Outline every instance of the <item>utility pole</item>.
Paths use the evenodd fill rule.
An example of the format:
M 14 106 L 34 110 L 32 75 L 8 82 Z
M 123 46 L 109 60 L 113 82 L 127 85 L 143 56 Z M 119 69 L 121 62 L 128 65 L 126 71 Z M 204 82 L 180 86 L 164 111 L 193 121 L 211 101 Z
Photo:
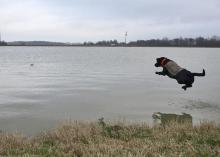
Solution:
M 1 31 L 0 33 L 0 44 L 1 42 Z
M 126 31 L 125 34 L 125 46 L 127 42 L 127 37 L 128 33 Z

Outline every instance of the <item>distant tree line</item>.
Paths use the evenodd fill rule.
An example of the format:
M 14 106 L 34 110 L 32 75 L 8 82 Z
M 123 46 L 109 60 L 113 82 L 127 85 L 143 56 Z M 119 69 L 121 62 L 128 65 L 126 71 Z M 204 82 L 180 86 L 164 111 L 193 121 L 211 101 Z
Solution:
M 142 40 L 132 41 L 128 43 L 122 43 L 124 42 L 119 43 L 117 40 L 103 41 L 99 41 L 95 43 L 91 42 L 85 42 L 81 45 L 86 46 L 119 46 L 138 47 L 220 47 L 220 38 L 216 36 L 211 37 L 213 38 L 205 38 L 201 37 L 193 38 L 183 38 L 167 39 L 169 38 L 158 39 Z
M 91 42 L 85 42 L 84 41 L 83 46 L 104 46 L 102 47 L 107 46 L 122 46 L 126 44 L 124 43 L 120 43 L 116 40 L 111 40 L 107 41 L 103 40 L 104 41 L 99 41 L 95 43 Z
M 138 40 L 134 42 L 131 42 L 126 45 L 131 46 L 150 46 L 173 47 L 220 47 L 220 40 L 216 39 L 217 38 L 212 38 L 208 39 L 201 37 L 199 37 L 194 39 L 192 38 L 178 38 L 170 40 L 167 38 L 160 39 L 142 40 Z
M 0 41 L 0 46 L 7 46 L 7 42 L 3 41 Z
M 76 43 L 64 43 L 58 42 L 38 41 L 20 41 L 10 42 L 0 41 L 0 46 L 7 46 L 5 45 L 12 46 L 92 46 L 111 47 L 117 47 L 121 46 L 125 47 L 220 47 L 220 37 L 218 36 L 214 36 L 210 38 L 199 37 L 195 38 L 181 38 L 183 37 L 172 39 L 165 38 L 159 39 L 142 40 L 132 41 L 127 43 L 123 42 L 119 42 L 116 40 L 105 40 L 96 42 L 92 42 Z

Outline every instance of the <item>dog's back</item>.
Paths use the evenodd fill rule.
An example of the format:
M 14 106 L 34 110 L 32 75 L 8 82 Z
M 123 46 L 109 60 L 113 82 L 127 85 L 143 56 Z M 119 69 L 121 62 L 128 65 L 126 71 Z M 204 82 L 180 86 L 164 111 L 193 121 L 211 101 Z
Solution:
M 164 65 L 164 66 L 172 76 L 175 76 L 182 70 L 184 69 L 181 67 L 175 62 L 171 60 L 168 62 L 166 62 L 168 63 Z

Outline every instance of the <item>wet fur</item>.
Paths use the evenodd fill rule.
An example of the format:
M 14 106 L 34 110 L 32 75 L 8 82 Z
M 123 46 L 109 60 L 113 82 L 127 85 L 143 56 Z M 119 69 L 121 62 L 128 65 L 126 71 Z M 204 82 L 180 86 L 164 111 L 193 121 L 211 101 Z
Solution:
M 194 76 L 205 76 L 205 72 L 204 68 L 202 73 L 193 73 L 183 68 L 184 69 L 179 72 L 174 76 L 171 75 L 164 65 L 166 65 L 169 61 L 173 61 L 165 57 L 161 57 L 156 59 L 155 67 L 161 67 L 164 69 L 160 72 L 156 72 L 156 74 L 165 76 L 166 75 L 171 78 L 176 79 L 179 84 L 183 84 L 185 85 L 181 87 L 185 90 L 188 88 L 192 87 L 192 85 L 194 81 Z

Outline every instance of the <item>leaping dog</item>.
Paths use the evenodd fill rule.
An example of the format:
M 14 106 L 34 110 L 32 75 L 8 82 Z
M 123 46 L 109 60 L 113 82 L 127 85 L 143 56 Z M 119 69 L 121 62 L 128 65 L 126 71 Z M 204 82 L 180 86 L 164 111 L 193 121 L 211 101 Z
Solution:
M 202 73 L 193 73 L 181 67 L 175 62 L 165 57 L 161 57 L 156 59 L 155 67 L 162 67 L 163 69 L 163 71 L 159 72 L 155 72 L 156 74 L 165 76 L 166 75 L 171 78 L 176 79 L 179 84 L 185 84 L 185 85 L 181 87 L 185 90 L 188 88 L 192 87 L 192 85 L 194 81 L 194 76 L 205 76 L 205 72 L 204 68 Z

